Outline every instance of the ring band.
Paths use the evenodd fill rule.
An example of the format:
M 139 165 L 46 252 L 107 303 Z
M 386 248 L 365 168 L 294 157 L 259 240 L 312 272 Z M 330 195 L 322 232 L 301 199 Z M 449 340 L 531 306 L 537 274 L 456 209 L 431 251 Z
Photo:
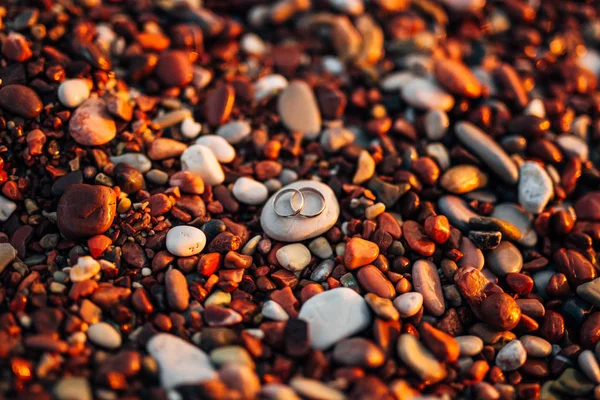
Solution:
M 307 192 L 315 194 L 320 199 L 321 203 L 321 208 L 316 212 L 312 214 L 308 214 L 302 213 L 302 209 L 300 210 L 299 215 L 305 218 L 312 218 L 317 216 L 321 214 L 325 210 L 326 206 L 325 198 L 321 192 L 313 188 L 309 187 L 305 187 L 298 190 L 303 196 L 304 197 L 303 193 Z
M 293 217 L 299 215 L 304 207 L 305 200 L 303 195 L 300 190 L 289 188 L 280 191 L 276 196 L 273 202 L 273 207 L 275 214 L 281 217 L 288 218 Z M 290 200 L 290 206 L 293 212 L 292 214 L 283 214 L 277 211 L 277 204 L 282 195 L 291 192 L 292 194 Z M 293 205 L 293 199 L 296 194 L 300 195 L 301 200 L 299 208 L 295 209 Z

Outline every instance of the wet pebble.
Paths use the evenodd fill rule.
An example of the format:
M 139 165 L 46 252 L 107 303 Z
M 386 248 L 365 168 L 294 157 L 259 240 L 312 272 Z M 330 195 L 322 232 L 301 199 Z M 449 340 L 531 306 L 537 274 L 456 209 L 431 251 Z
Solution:
M 576 289 L 577 295 L 587 301 L 596 306 L 600 306 L 600 277 L 589 282 L 579 285 Z
M 338 288 L 320 293 L 312 297 L 302 305 L 298 318 L 308 322 L 311 341 L 311 346 L 315 349 L 325 349 L 338 342 L 363 330 L 370 325 L 371 319 L 369 308 L 364 299 L 352 289 L 346 288 Z
M 505 293 L 495 293 L 486 297 L 481 304 L 480 313 L 485 322 L 493 328 L 499 330 L 511 330 L 517 326 L 521 318 L 521 310 L 518 304 L 512 297 Z
M 553 183 L 545 169 L 536 162 L 530 161 L 526 161 L 519 169 L 519 179 L 518 194 L 519 202 L 525 210 L 534 214 L 539 214 L 544 210 L 547 204 L 554 194 Z
M 513 371 L 518 369 L 526 362 L 527 358 L 527 354 L 525 349 L 522 344 L 519 340 L 512 340 L 503 347 L 500 350 L 497 354 L 495 362 L 498 367 L 503 371 Z
M 529 214 L 521 207 L 517 204 L 509 203 L 502 203 L 497 205 L 491 215 L 491 217 L 508 223 L 515 227 L 520 232 L 520 238 L 517 240 L 519 244 L 531 247 L 537 243 L 537 234 L 533 228 L 532 224 L 533 220 L 532 216 Z
M 206 236 L 201 230 L 192 226 L 178 226 L 170 229 L 166 237 L 166 247 L 169 252 L 180 257 L 188 257 L 200 253 L 206 245 Z

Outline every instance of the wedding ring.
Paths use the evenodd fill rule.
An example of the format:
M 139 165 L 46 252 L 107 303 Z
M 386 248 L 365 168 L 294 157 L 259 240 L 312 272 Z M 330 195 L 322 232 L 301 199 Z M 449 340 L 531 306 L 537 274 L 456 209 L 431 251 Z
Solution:
M 273 207 L 275 214 L 281 217 L 287 218 L 294 217 L 300 214 L 303 209 L 305 204 L 305 200 L 303 195 L 300 190 L 289 188 L 280 191 L 276 196 L 273 202 Z M 281 198 L 281 196 L 285 194 L 291 192 L 292 194 L 290 197 L 290 207 L 293 213 L 289 214 L 285 214 L 281 213 L 277 210 L 277 206 L 278 202 Z M 296 195 L 300 195 L 300 204 L 298 208 L 294 208 L 293 200 Z
M 303 209 L 300 210 L 299 215 L 305 218 L 313 218 L 321 214 L 325 210 L 326 206 L 325 198 L 321 192 L 313 188 L 309 187 L 305 187 L 299 189 L 300 194 L 302 194 L 304 199 L 304 193 L 311 193 L 317 196 L 318 197 L 320 202 L 321 202 L 321 206 L 319 210 L 315 212 L 310 214 L 304 213 L 302 213 Z

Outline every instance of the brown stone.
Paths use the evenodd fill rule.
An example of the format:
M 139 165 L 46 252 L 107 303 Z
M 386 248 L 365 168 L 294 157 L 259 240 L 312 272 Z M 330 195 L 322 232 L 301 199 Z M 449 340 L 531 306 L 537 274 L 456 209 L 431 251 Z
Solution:
M 68 187 L 60 199 L 57 209 L 57 221 L 59 229 L 63 235 L 71 239 L 86 238 L 104 233 L 109 228 L 112 223 L 116 213 L 116 193 L 111 189 L 105 186 L 95 186 L 84 184 L 76 184 Z
M 403 225 L 403 235 L 406 240 L 409 247 L 414 251 L 419 254 L 427 257 L 432 255 L 435 251 L 435 244 L 425 233 L 424 228 L 415 221 L 406 221 Z
M 457 361 L 460 354 L 460 348 L 458 342 L 450 335 L 440 330 L 435 328 L 431 324 L 424 322 L 419 325 L 419 330 L 421 338 L 437 359 L 443 362 L 448 362 L 453 363 Z
M 375 243 L 359 238 L 351 238 L 346 244 L 344 255 L 344 263 L 347 268 L 351 270 L 372 263 L 376 259 L 379 254 L 379 248 Z
M 235 100 L 235 92 L 232 86 L 228 85 L 225 85 L 212 90 L 208 93 L 205 104 L 205 117 L 208 123 L 213 126 L 216 126 L 225 122 L 229 119 Z
M 483 301 L 481 305 L 481 316 L 492 328 L 500 330 L 510 330 L 516 327 L 521 317 L 521 310 L 515 300 L 510 296 L 504 293 L 494 293 Z
M 172 50 L 168 51 L 165 51 L 160 54 L 155 70 L 155 74 L 164 85 L 181 87 L 191 83 L 193 76 L 193 67 L 187 52 L 178 50 Z
M 434 64 L 434 72 L 438 82 L 451 93 L 462 97 L 477 98 L 481 96 L 482 92 L 481 84 L 468 67 L 459 61 L 456 61 L 449 58 L 445 58 L 443 59 L 438 59 Z
M 25 118 L 35 118 L 40 114 L 43 108 L 43 104 L 37 93 L 32 89 L 26 86 L 14 84 L 6 86 L 0 89 L 0 107 L 15 115 Z
M 397 294 L 394 286 L 376 266 L 368 265 L 360 268 L 357 272 L 357 278 L 362 287 L 368 292 L 373 293 L 381 297 L 391 299 Z

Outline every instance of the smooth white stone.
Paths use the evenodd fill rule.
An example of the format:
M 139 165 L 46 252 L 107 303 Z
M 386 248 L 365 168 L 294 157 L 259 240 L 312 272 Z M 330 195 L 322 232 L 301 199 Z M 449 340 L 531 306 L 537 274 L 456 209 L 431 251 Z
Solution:
M 161 333 L 152 337 L 148 342 L 146 346 L 148 352 L 158 363 L 160 370 L 160 380 L 163 387 L 169 389 L 182 384 L 193 384 L 200 383 L 207 380 L 215 379 L 217 375 L 212 366 L 208 357 L 202 350 L 178 337 L 170 334 Z
M 71 400 L 75 399 L 80 400 L 93 400 L 92 390 L 87 378 L 81 377 L 70 376 L 60 379 L 53 389 L 53 393 L 57 400 Z
M 528 355 L 532 357 L 541 358 L 547 357 L 551 354 L 552 350 L 552 344 L 546 340 L 540 337 L 531 335 L 524 335 L 519 338 Z
M 91 256 L 82 256 L 77 259 L 77 264 L 71 268 L 69 277 L 71 281 L 76 283 L 90 279 L 100 272 L 101 268 L 100 263 L 92 258 Z
M 315 96 L 311 87 L 305 81 L 293 81 L 281 92 L 278 98 L 277 109 L 283 123 L 289 130 L 303 133 L 305 138 L 311 140 L 315 139 L 320 135 L 322 122 L 320 111 Z
M 557 137 L 556 141 L 560 148 L 570 155 L 574 155 L 580 158 L 582 162 L 587 162 L 589 157 L 589 149 L 587 143 L 582 139 L 574 135 L 566 134 L 562 134 Z
M 330 245 L 326 238 L 321 236 L 321 237 L 316 238 L 310 242 L 308 247 L 311 253 L 322 259 L 330 259 L 333 255 L 333 250 Z
M 76 108 L 84 102 L 90 97 L 90 90 L 85 80 L 79 79 L 70 79 L 61 83 L 58 89 L 58 99 L 65 107 L 72 108 Z
M 513 371 L 521 367 L 525 362 L 527 358 L 527 353 L 522 343 L 518 340 L 513 340 L 508 343 L 497 353 L 496 360 L 496 365 L 503 371 Z
M 219 127 L 216 133 L 218 136 L 222 137 L 229 143 L 233 145 L 237 144 L 241 142 L 251 134 L 252 129 L 250 124 L 246 121 L 241 120 L 239 121 L 233 121 Z
M 423 303 L 423 297 L 420 293 L 416 292 L 409 292 L 401 295 L 394 299 L 393 303 L 395 307 L 403 318 L 408 318 L 413 316 L 417 314 L 422 307 Z
M 263 305 L 261 312 L 263 316 L 272 320 L 279 321 L 285 321 L 289 319 L 289 315 L 287 313 L 283 308 L 283 307 L 276 302 L 272 300 L 267 300 Z
M 288 82 L 286 78 L 281 75 L 277 74 L 270 74 L 272 75 L 267 75 L 259 79 L 255 84 L 255 100 L 258 102 L 273 96 L 277 94 L 283 90 L 288 86 Z
M 140 171 L 141 173 L 145 173 L 149 171 L 152 167 L 152 163 L 150 159 L 146 155 L 139 153 L 127 153 L 122 155 L 110 157 L 111 162 L 115 165 L 121 163 L 125 163 L 129 164 Z
M 260 36 L 253 33 L 247 33 L 242 36 L 240 43 L 240 48 L 245 52 L 249 54 L 258 55 L 262 55 L 266 52 L 267 48 L 265 43 Z
M 277 383 L 268 383 L 270 384 L 263 385 L 260 392 L 261 399 L 270 400 L 301 400 L 299 396 L 290 387 L 283 384 Z
M 236 181 L 232 189 L 233 194 L 237 200 L 245 204 L 254 205 L 259 205 L 264 203 L 268 197 L 268 189 L 264 184 L 248 177 L 239 177 Z
M 345 66 L 343 62 L 339 58 L 335 56 L 327 55 L 322 58 L 322 64 L 324 69 L 328 72 L 334 75 L 338 76 L 343 74 L 345 70 Z
M 93 343 L 99 346 L 109 349 L 115 349 L 120 347 L 122 343 L 122 339 L 120 333 L 111 325 L 105 322 L 100 322 L 89 326 L 87 333 L 88 339 Z
M 299 189 L 305 187 L 310 187 L 320 191 L 323 195 L 325 199 L 326 208 L 319 216 L 312 218 L 304 218 L 298 217 L 284 218 L 276 215 L 273 206 L 274 200 L 278 192 L 274 193 L 262 209 L 261 218 L 261 225 L 264 232 L 271 238 L 275 240 L 287 242 L 298 242 L 319 236 L 329 230 L 337 221 L 340 211 L 338 202 L 334 193 L 329 186 L 321 182 L 306 180 L 293 182 L 280 190 L 290 188 Z M 322 204 L 316 195 L 306 195 L 304 209 L 306 213 L 313 213 L 317 211 L 321 208 Z M 291 213 L 291 208 L 288 203 L 292 194 L 283 194 L 278 202 L 278 211 L 286 214 Z
M 200 253 L 206 245 L 206 236 L 201 230 L 192 226 L 177 226 L 172 228 L 171 228 L 167 234 L 166 241 L 166 247 L 168 251 L 174 255 L 181 257 L 188 257 Z
M 600 383 L 600 366 L 594 354 L 591 350 L 585 350 L 580 353 L 578 360 L 578 364 L 583 373 L 592 381 L 597 384 Z
M 302 396 L 307 399 L 332 400 L 345 400 L 346 396 L 338 390 L 327 385 L 319 380 L 297 376 L 292 378 L 289 383 L 292 388 Z
M 483 350 L 484 344 L 482 339 L 477 336 L 473 335 L 465 335 L 463 336 L 459 336 L 454 338 L 457 342 L 459 346 L 460 350 L 460 357 L 472 357 L 478 354 Z
M 220 136 L 216 135 L 204 135 L 197 139 L 195 143 L 198 144 L 203 145 L 211 149 L 215 156 L 217 160 L 221 163 L 228 163 L 233 161 L 236 156 L 236 152 L 234 147 L 224 138 Z
M 380 87 L 385 91 L 391 92 L 392 91 L 402 90 L 404 86 L 418 77 L 415 74 L 406 70 L 391 73 L 384 77 L 380 82 Z
M 442 110 L 437 110 L 430 110 L 425 114 L 424 121 L 424 126 L 426 135 L 429 139 L 434 141 L 441 140 L 446 134 L 450 123 L 449 118 L 446 112 Z
M 193 118 L 187 118 L 182 121 L 180 128 L 181 133 L 185 138 L 192 139 L 196 138 L 200 133 L 202 128 L 201 124 L 196 122 Z
M 527 161 L 519 167 L 519 175 L 518 196 L 519 202 L 525 210 L 534 214 L 538 214 L 542 212 L 553 195 L 553 183 L 545 169 L 536 162 L 531 161 Z
M 577 59 L 579 66 L 585 68 L 590 71 L 598 77 L 600 77 L 600 53 L 596 50 L 590 47 L 588 47 L 584 55 Z
M 0 196 L 0 221 L 6 221 L 12 214 L 16 209 L 17 207 L 16 203 L 3 196 Z
M 197 144 L 189 147 L 185 150 L 181 156 L 181 164 L 182 170 L 188 170 L 200 176 L 206 185 L 219 185 L 224 181 L 225 176 L 221 166 L 211 149 L 206 146 Z
M 308 322 L 312 348 L 322 350 L 327 348 L 339 341 L 355 334 L 367 328 L 371 321 L 371 315 L 366 301 L 357 293 L 353 290 L 348 288 L 336 288 L 318 294 L 312 297 L 302 305 L 298 318 Z
M 425 79 L 417 78 L 408 82 L 402 89 L 402 96 L 403 100 L 413 107 L 421 109 L 439 109 L 445 111 L 449 111 L 454 105 L 454 98 L 440 87 L 434 83 Z
M 326 129 L 321 135 L 320 140 L 321 145 L 325 151 L 332 152 L 336 152 L 340 150 L 346 146 L 353 143 L 355 139 L 355 136 L 353 132 L 347 129 L 340 127 Z
M 543 103 L 542 100 L 538 99 L 532 99 L 526 107 L 523 114 L 536 116 L 540 118 L 545 118 L 545 108 Z
M 300 243 L 296 243 L 292 244 L 286 245 L 277 250 L 276 255 L 277 260 L 282 267 L 292 272 L 298 272 L 303 270 L 311 262 L 311 254 L 308 248 L 304 245 Z

